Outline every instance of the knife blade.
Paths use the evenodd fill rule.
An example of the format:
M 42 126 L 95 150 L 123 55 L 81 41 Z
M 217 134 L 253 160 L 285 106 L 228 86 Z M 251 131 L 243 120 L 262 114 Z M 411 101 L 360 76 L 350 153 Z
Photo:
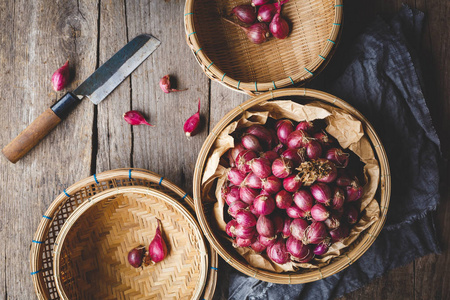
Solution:
M 102 101 L 150 55 L 159 47 L 161 41 L 150 35 L 144 34 L 136 37 L 117 52 L 82 83 L 72 92 L 67 93 L 43 113 L 6 146 L 2 150 L 3 155 L 13 163 L 17 162 L 37 144 L 77 106 L 84 97 L 88 98 L 96 105 Z

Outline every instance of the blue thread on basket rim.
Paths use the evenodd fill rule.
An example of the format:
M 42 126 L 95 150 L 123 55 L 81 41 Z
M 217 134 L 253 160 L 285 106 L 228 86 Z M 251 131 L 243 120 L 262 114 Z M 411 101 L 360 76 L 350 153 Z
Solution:
M 32 240 L 32 242 L 37 244 L 41 244 L 44 242 L 42 241 Z
M 29 274 L 34 275 L 38 273 L 42 271 L 41 270 L 37 270 L 37 271 L 32 272 Z
M 200 48 L 194 53 L 196 54 L 203 49 L 201 48 Z
M 318 55 L 319 57 L 325 61 L 326 59 L 326 58 L 320 55 Z
M 43 214 L 43 218 L 45 218 L 51 220 L 52 220 L 52 218 L 48 216 L 44 215 Z
M 64 188 L 64 191 L 63 191 L 65 195 L 69 198 L 72 196 L 68 194 Z
M 289 76 L 289 78 L 294 86 L 294 84 L 295 84 L 292 78 Z
M 213 266 L 209 267 L 214 270 L 218 271 L 218 268 L 212 267 Z
M 98 183 L 99 185 L 99 182 L 96 176 L 96 174 L 93 174 L 93 177 L 97 185 Z
M 188 193 L 187 193 L 181 198 L 184 199 L 188 196 Z
M 162 181 L 163 181 L 164 177 L 161 177 L 158 184 L 161 185 Z
M 132 170 L 133 169 L 129 169 L 129 179 L 133 179 L 132 178 L 131 174 Z

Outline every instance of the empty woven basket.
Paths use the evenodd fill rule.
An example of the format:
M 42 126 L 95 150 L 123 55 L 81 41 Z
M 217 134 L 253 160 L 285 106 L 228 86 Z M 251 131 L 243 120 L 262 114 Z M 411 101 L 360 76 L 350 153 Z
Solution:
M 206 281 L 208 265 L 208 256 L 202 234 L 191 214 L 176 200 L 156 190 L 145 187 L 134 186 L 114 189 L 100 193 L 78 207 L 63 226 L 55 242 L 53 266 L 56 286 L 62 299 L 199 299 Z M 161 219 L 163 234 L 170 253 L 162 262 L 142 268 L 135 269 L 128 264 L 127 259 L 128 252 L 133 248 L 142 245 L 147 247 L 154 235 L 157 225 L 157 219 Z
M 330 59 L 340 36 L 343 14 L 343 0 L 291 0 L 283 6 L 282 15 L 288 22 L 291 30 L 289 36 L 283 40 L 279 40 L 273 37 L 268 41 L 262 44 L 252 44 L 242 30 L 224 21 L 221 16 L 228 16 L 235 5 L 249 4 L 252 0 L 187 0 L 185 7 L 185 29 L 187 42 L 197 60 L 208 77 L 233 89 L 251 94 L 304 83 L 317 75 Z

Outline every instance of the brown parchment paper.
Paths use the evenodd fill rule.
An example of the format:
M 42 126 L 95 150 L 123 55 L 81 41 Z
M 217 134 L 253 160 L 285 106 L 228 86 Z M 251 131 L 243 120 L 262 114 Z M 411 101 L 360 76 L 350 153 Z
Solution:
M 241 118 L 229 124 L 218 136 L 212 147 L 211 153 L 207 160 L 202 179 L 202 201 L 214 202 L 214 214 L 217 225 L 231 243 L 231 239 L 224 233 L 226 224 L 223 216 L 225 203 L 220 194 L 222 186 L 227 180 L 228 169 L 219 164 L 220 158 L 227 151 L 234 146 L 234 138 L 230 135 L 235 131 L 256 124 L 265 124 L 269 117 L 276 119 L 288 118 L 297 122 L 306 120 L 311 121 L 318 119 L 325 119 L 327 125 L 326 131 L 337 139 L 342 148 L 351 150 L 358 156 L 364 164 L 364 175 L 365 179 L 364 192 L 361 202 L 361 216 L 359 222 L 352 227 L 349 237 L 340 242 L 333 244 L 325 255 L 319 258 L 315 258 L 309 263 L 300 263 L 290 262 L 282 265 L 271 262 L 266 253 L 258 254 L 250 248 L 236 248 L 237 252 L 251 265 L 258 268 L 279 273 L 298 270 L 300 268 L 315 268 L 322 267 L 328 264 L 332 258 L 336 257 L 345 252 L 345 248 L 358 238 L 361 233 L 380 218 L 380 210 L 378 202 L 374 197 L 379 183 L 379 166 L 368 138 L 365 136 L 361 122 L 343 110 L 318 102 L 314 102 L 304 105 L 288 100 L 265 101 L 245 112 Z M 211 191 L 215 185 L 215 191 Z

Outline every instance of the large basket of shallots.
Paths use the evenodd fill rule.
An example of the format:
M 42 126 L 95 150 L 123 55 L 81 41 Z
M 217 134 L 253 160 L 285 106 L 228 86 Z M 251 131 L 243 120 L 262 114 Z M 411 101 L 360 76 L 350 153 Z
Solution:
M 268 282 L 289 284 L 311 282 L 335 274 L 355 262 L 373 243 L 384 225 L 389 204 L 391 184 L 388 161 L 382 143 L 371 125 L 363 115 L 343 100 L 326 93 L 310 89 L 283 89 L 269 92 L 250 99 L 231 111 L 218 122 L 204 143 L 197 160 L 194 177 L 194 196 L 196 213 L 203 231 L 211 244 L 223 259 L 238 270 L 248 275 Z

